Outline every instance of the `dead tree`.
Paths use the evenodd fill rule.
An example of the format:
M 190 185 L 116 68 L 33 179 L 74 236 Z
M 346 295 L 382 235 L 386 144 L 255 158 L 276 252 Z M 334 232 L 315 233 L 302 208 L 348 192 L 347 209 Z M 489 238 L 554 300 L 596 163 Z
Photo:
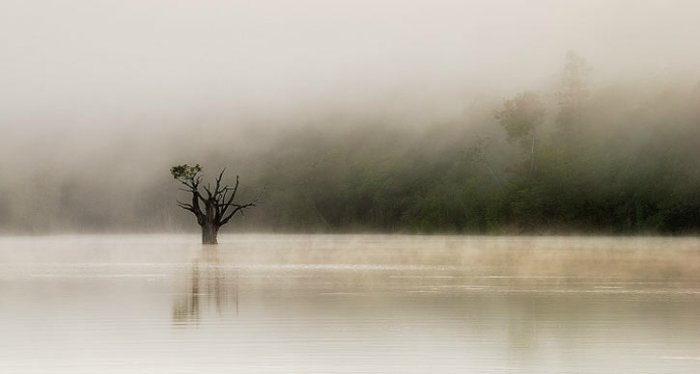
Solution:
M 242 213 L 245 209 L 256 206 L 255 202 L 240 204 L 234 202 L 239 186 L 239 177 L 236 175 L 236 181 L 233 187 L 221 183 L 225 170 L 224 168 L 215 181 L 215 185 L 213 191 L 210 184 L 202 186 L 204 193 L 199 190 L 202 179 L 201 174 L 202 168 L 198 163 L 194 166 L 185 164 L 172 167 L 170 171 L 173 177 L 186 187 L 180 189 L 191 194 L 191 203 L 176 201 L 179 207 L 194 214 L 202 230 L 202 244 L 217 244 L 217 236 L 219 228 L 229 222 L 237 213 Z

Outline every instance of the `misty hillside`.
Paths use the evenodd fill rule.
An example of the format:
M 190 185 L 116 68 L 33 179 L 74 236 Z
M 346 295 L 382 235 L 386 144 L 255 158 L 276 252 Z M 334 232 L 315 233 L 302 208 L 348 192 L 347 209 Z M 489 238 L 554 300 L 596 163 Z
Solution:
M 268 1 L 147 2 L 74 0 L 70 2 L 2 1 L 0 16 L 0 233 L 194 231 L 196 222 L 174 202 L 183 196 L 168 171 L 172 165 L 200 163 L 208 179 L 227 166 L 228 182 L 241 175 L 241 199 L 259 198 L 261 204 L 227 226 L 226 230 L 508 233 L 592 232 L 611 233 L 696 233 L 700 225 L 700 54 L 693 44 L 700 34 L 700 3 L 691 1 L 529 1 L 379 0 L 370 2 Z
M 467 232 L 471 233 L 560 232 L 650 233 L 696 232 L 700 226 L 700 85 L 679 82 L 613 83 L 593 87 L 589 84 L 590 66 L 581 58 L 570 53 L 556 79 L 547 89 L 524 91 L 503 99 L 466 100 L 461 114 L 438 121 L 402 121 L 372 112 L 362 116 L 332 112 L 289 126 L 263 128 L 254 122 L 227 132 L 227 124 L 160 134 L 135 132 L 115 137 L 77 157 L 48 157 L 32 167 L 20 162 L 4 173 L 0 188 L 0 224 L 3 230 L 35 233 L 80 230 L 97 231 L 155 231 L 192 229 L 191 217 L 174 205 L 179 185 L 167 174 L 170 166 L 180 163 L 199 163 L 205 166 L 205 175 L 211 179 L 223 167 L 228 167 L 230 181 L 236 173 L 242 177 L 241 198 L 259 198 L 262 204 L 231 225 L 237 230 L 314 231 Z

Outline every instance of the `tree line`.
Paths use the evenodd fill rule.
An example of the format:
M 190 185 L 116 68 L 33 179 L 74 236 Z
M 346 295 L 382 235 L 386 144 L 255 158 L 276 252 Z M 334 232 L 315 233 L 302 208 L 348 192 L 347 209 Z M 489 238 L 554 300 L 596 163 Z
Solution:
M 179 196 L 167 171 L 171 165 L 199 162 L 212 172 L 225 167 L 244 181 L 236 198 L 258 203 L 241 221 L 237 215 L 225 229 L 242 230 L 300 232 L 517 233 L 549 233 L 590 232 L 610 234 L 651 233 L 698 233 L 700 222 L 700 84 L 690 79 L 661 79 L 645 81 L 600 83 L 592 79 L 596 72 L 583 58 L 569 53 L 553 84 L 465 106 L 464 114 L 418 126 L 376 116 L 325 119 L 274 130 L 259 126 L 250 138 L 224 131 L 204 131 L 200 146 L 192 137 L 168 143 L 161 149 L 151 145 L 110 150 L 91 156 L 93 166 L 70 169 L 40 164 L 32 171 L 0 172 L 0 231 L 178 231 L 192 228 L 192 220 L 173 203 Z M 216 175 L 203 175 L 213 181 Z
M 409 136 L 396 128 L 364 128 L 353 133 L 333 136 L 302 134 L 289 145 L 291 149 L 304 149 L 300 154 L 283 153 L 261 181 L 270 186 L 275 213 L 267 217 L 275 226 L 296 228 L 313 227 L 330 230 L 356 230 L 477 233 L 544 233 L 577 232 L 620 233 L 660 233 L 697 232 L 700 223 L 700 85 L 652 87 L 638 90 L 614 85 L 591 88 L 589 84 L 591 69 L 583 58 L 570 52 L 554 88 L 548 92 L 525 91 L 505 100 L 477 125 L 460 127 L 460 123 L 439 124 L 418 135 Z

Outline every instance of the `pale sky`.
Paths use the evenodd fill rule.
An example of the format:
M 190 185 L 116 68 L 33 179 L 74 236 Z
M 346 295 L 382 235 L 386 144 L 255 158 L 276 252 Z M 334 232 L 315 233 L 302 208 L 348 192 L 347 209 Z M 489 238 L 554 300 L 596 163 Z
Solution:
M 643 77 L 682 73 L 697 80 L 700 63 L 700 0 L 592 0 L 570 1 L 538 0 L 483 0 L 479 1 L 409 0 L 336 1 L 332 0 L 242 1 L 186 0 L 5 0 L 0 3 L 0 124 L 7 134 L 26 134 L 57 129 L 99 129 L 130 126 L 167 129 L 171 121 L 220 115 L 229 118 L 283 116 L 337 106 L 360 110 L 366 105 L 376 107 L 403 102 L 459 101 L 464 92 L 491 92 L 505 95 L 555 78 L 569 49 L 587 58 L 598 80 L 624 76 Z

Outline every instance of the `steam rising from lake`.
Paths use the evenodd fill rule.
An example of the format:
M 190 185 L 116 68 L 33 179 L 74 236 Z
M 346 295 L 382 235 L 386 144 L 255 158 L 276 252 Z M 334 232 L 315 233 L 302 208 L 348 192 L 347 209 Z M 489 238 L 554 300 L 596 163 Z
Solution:
M 379 372 L 432 373 L 474 372 L 507 373 L 696 372 L 699 366 L 698 311 L 700 304 L 698 238 L 648 238 L 644 239 L 500 237 L 330 236 L 224 235 L 218 248 L 204 248 L 191 236 L 82 235 L 33 238 L 0 238 L 0 295 L 3 301 L 0 317 L 0 371 L 11 373 L 232 373 L 375 373 Z

